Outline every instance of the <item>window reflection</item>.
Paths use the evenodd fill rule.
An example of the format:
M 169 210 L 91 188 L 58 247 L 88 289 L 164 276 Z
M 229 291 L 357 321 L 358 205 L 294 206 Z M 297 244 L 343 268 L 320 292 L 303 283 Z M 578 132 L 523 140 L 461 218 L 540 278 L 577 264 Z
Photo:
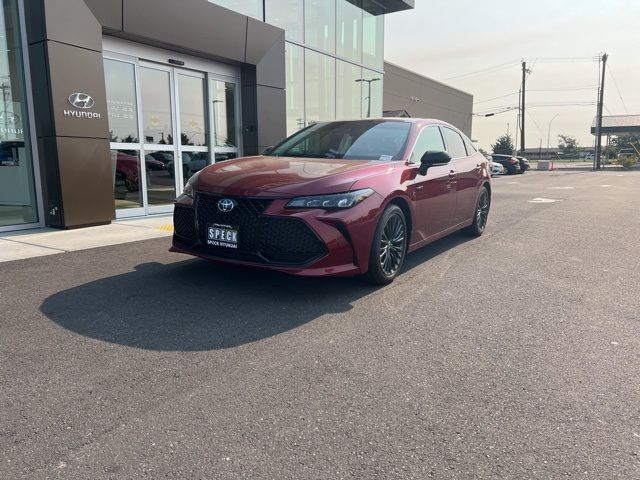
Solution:
M 330 120 L 335 119 L 335 58 L 309 50 L 305 50 L 305 55 L 306 115 L 307 123 Z
M 384 59 L 384 20 L 383 15 L 375 16 L 365 11 L 363 13 L 363 63 L 367 66 L 375 68 L 383 68 Z
M 204 89 L 205 81 L 201 78 L 180 74 L 179 73 L 178 78 L 179 104 L 180 116 L 181 145 L 198 146 L 203 146 L 207 145 L 206 131 Z
M 336 119 L 356 119 L 361 118 L 362 101 L 361 103 L 362 82 L 357 81 L 362 78 L 362 68 L 349 63 L 337 60 L 336 69 L 336 83 L 337 87 L 336 98 Z
M 145 161 L 147 186 L 147 197 L 149 205 L 164 205 L 172 203 L 176 196 L 175 185 L 175 164 L 173 151 L 146 151 Z
M 368 118 L 378 118 L 382 116 L 383 108 L 383 77 L 380 73 L 364 69 L 363 68 L 362 85 L 362 107 L 363 117 Z
M 170 76 L 168 71 L 161 70 L 145 67 L 140 67 L 140 78 L 142 102 L 142 110 L 144 142 L 150 144 L 173 144 L 171 99 L 170 90 Z
M 140 174 L 140 156 L 138 151 L 124 150 L 111 150 L 111 155 L 114 185 L 114 193 L 115 209 L 122 209 L 137 208 L 142 206 L 142 188 Z
M 21 41 L 19 27 L 17 1 L 5 0 L 0 5 L 0 89 L 2 93 L 0 109 L 0 226 L 37 222 L 37 215 L 33 166 L 29 141 L 28 120 L 25 99 Z
M 109 59 L 104 59 L 104 65 L 110 138 L 110 142 L 129 143 L 138 143 L 138 119 L 136 101 L 135 68 L 133 64 Z
M 209 152 L 183 152 L 182 155 L 183 180 L 185 185 L 192 176 L 210 164 L 210 156 Z
M 304 110 L 304 48 L 286 42 L 286 104 L 287 126 L 287 136 L 305 127 Z
M 335 23 L 336 17 L 335 2 L 332 0 L 305 0 L 305 43 L 310 46 L 333 53 L 335 52 L 335 37 L 336 27 Z
M 223 147 L 237 147 L 237 131 L 236 127 L 237 123 L 236 108 L 236 84 L 214 80 L 212 83 L 212 106 L 214 119 L 215 137 L 215 145 Z
M 363 10 L 346 0 L 338 0 L 337 7 L 337 39 L 336 54 L 359 63 L 362 59 L 362 26 Z
M 286 39 L 298 42 L 303 42 L 303 27 L 304 23 L 303 12 L 303 0 L 266 0 L 265 5 L 265 12 L 266 22 L 279 27 L 285 30 Z

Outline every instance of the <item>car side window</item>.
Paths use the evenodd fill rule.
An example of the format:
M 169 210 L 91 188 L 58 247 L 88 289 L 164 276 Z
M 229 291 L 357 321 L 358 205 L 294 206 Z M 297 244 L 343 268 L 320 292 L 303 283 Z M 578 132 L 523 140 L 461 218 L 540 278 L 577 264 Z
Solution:
M 410 163 L 415 164 L 419 164 L 422 158 L 427 151 L 445 151 L 445 147 L 443 139 L 438 126 L 432 125 L 433 126 L 428 126 L 422 129 L 416 141 L 413 152 L 410 159 Z
M 466 157 L 467 153 L 464 142 L 460 134 L 448 127 L 443 127 L 442 129 L 447 148 L 447 152 L 451 155 L 452 159 Z

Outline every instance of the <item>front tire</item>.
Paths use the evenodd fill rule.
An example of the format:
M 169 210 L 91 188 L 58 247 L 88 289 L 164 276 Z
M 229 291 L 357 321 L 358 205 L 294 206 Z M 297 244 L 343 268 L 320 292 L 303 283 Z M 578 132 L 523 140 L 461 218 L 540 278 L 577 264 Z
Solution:
M 407 222 L 403 210 L 396 205 L 389 205 L 381 216 L 375 232 L 372 244 L 368 271 L 365 277 L 369 282 L 378 285 L 385 285 L 391 283 L 398 275 L 402 268 L 407 250 L 408 238 Z
M 487 222 L 490 209 L 491 200 L 487 186 L 482 186 L 479 192 L 477 201 L 476 210 L 475 209 L 473 224 L 466 228 L 464 231 L 467 235 L 478 237 L 482 235 L 486 227 Z

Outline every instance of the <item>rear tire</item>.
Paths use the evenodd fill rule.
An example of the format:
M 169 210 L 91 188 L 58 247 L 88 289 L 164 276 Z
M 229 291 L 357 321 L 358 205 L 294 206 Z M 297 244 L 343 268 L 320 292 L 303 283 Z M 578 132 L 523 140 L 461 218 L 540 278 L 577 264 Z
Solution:
M 486 226 L 490 209 L 491 200 L 488 189 L 484 186 L 482 186 L 479 192 L 474 217 L 473 224 L 463 230 L 466 235 L 477 237 L 481 236 L 486 228 Z
M 408 234 L 407 223 L 403 210 L 396 205 L 392 204 L 386 208 L 379 220 L 372 242 L 368 271 L 365 276 L 366 281 L 378 285 L 385 285 L 391 283 L 399 274 L 402 269 L 408 245 Z

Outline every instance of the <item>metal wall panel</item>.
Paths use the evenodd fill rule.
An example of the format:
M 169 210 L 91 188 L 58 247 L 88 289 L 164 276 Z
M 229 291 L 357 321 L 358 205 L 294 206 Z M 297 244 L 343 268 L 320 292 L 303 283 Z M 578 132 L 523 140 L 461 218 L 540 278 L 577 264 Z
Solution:
M 413 118 L 434 118 L 442 120 L 455 126 L 471 138 L 472 129 L 473 96 L 467 93 L 385 61 L 384 90 L 383 109 L 387 111 L 392 110 L 406 110 Z

